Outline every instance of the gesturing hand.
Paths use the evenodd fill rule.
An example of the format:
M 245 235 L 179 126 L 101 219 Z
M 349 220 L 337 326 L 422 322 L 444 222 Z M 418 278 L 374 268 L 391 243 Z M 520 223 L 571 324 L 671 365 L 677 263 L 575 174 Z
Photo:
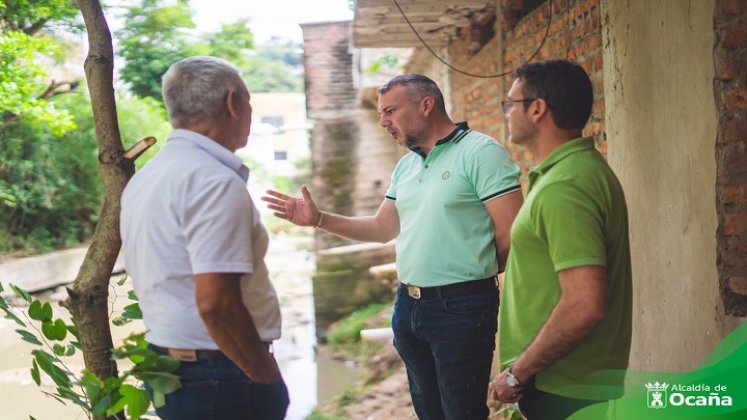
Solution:
M 267 207 L 274 211 L 275 216 L 289 221 L 294 224 L 301 226 L 314 226 L 319 219 L 320 213 L 309 192 L 306 186 L 302 185 L 301 191 L 303 198 L 299 198 L 291 196 L 272 190 L 266 190 L 267 195 L 261 197 L 261 200 L 267 202 Z

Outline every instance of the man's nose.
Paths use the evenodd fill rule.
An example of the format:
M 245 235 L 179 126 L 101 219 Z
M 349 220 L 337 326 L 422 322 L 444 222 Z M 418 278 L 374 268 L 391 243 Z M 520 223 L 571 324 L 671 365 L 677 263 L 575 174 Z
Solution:
M 382 114 L 380 117 L 380 121 L 379 122 L 382 127 L 386 128 L 389 123 L 390 123 L 386 116 Z

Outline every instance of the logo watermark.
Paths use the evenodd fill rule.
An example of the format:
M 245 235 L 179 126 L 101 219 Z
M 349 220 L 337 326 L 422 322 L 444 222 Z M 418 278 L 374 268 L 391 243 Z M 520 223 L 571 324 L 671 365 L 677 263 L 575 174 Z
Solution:
M 655 382 L 645 384 L 647 391 L 647 408 L 660 409 L 670 406 L 675 407 L 687 406 L 688 407 L 702 407 L 733 406 L 733 398 L 726 393 L 727 389 L 725 385 L 719 384 L 712 386 L 705 384 L 671 384 Z

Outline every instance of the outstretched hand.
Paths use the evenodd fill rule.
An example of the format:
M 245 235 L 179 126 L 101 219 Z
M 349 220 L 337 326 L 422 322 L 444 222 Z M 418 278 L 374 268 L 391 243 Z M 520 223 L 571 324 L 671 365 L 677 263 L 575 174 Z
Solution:
M 272 190 L 266 190 L 267 195 L 261 197 L 261 200 L 267 202 L 267 207 L 274 211 L 274 215 L 279 218 L 287 220 L 294 224 L 301 226 L 315 226 L 319 219 L 320 213 L 309 192 L 305 184 L 301 189 L 303 198 L 299 198 L 291 196 Z

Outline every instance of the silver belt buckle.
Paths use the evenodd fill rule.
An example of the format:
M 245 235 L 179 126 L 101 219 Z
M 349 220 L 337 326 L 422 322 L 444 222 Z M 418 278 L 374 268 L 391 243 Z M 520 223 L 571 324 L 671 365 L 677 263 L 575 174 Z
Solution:
M 407 286 L 408 295 L 412 298 L 417 300 L 421 298 L 421 291 L 419 287 L 415 286 L 411 286 Z

